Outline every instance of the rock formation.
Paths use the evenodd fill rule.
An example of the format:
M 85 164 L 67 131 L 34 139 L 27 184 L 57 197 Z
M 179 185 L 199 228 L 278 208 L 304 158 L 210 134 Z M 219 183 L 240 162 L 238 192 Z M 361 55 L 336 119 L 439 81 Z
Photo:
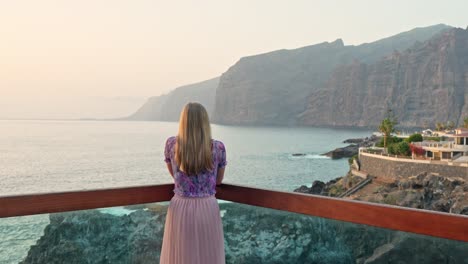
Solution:
M 404 120 L 405 125 L 422 115 L 414 115 L 408 111 L 422 113 L 434 105 L 426 104 L 416 96 L 422 92 L 427 93 L 426 89 L 436 89 L 438 103 L 436 107 L 452 103 L 451 99 L 456 97 L 457 103 L 449 107 L 455 113 L 460 113 L 462 100 L 457 97 L 465 93 L 457 87 L 447 87 L 453 83 L 449 73 L 445 74 L 441 68 L 445 86 L 437 88 L 424 85 L 421 89 L 413 87 L 419 80 L 430 77 L 418 72 L 418 68 L 431 59 L 423 59 L 422 55 L 431 55 L 434 59 L 443 53 L 437 53 L 438 47 L 433 47 L 434 40 L 440 39 L 441 32 L 448 29 L 444 24 L 430 27 L 416 29 L 374 42 L 355 46 L 344 46 L 342 39 L 331 43 L 327 42 L 293 50 L 281 50 L 243 58 L 222 75 L 216 93 L 214 121 L 221 124 L 248 125 L 266 124 L 281 125 L 359 126 L 375 126 L 375 120 L 380 119 L 388 107 L 400 107 L 401 98 L 388 98 L 387 87 L 397 86 L 401 90 L 415 89 L 414 95 L 405 99 L 407 103 L 406 108 L 397 114 L 407 111 L 410 117 Z M 459 73 L 464 71 L 463 65 L 457 65 L 460 61 L 441 57 L 440 62 L 456 72 L 456 84 L 460 82 Z M 455 55 L 468 49 L 462 38 L 449 48 L 456 49 Z M 414 72 L 413 79 L 395 79 L 393 71 L 402 72 Z M 404 56 L 409 52 L 414 55 L 398 64 L 394 60 L 399 56 Z M 453 30 L 444 34 L 443 39 L 448 34 L 466 34 L 464 30 Z M 425 46 L 434 48 L 432 50 L 418 51 Z M 445 112 L 443 111 L 434 118 L 442 118 Z M 431 69 L 437 69 L 437 64 L 430 64 Z M 453 52 L 447 50 L 448 56 L 453 57 Z
M 352 143 L 352 144 L 344 147 L 338 148 L 335 149 L 326 153 L 322 154 L 323 155 L 327 156 L 333 159 L 338 159 L 348 157 L 353 157 L 353 156 L 358 154 L 360 146 L 361 147 L 370 147 L 377 143 L 380 139 L 374 135 L 373 134 L 370 138 L 368 137 L 360 139 L 349 139 L 344 141 L 343 143 Z
M 125 120 L 167 121 L 177 121 L 179 118 L 180 112 L 182 108 L 187 102 L 194 101 L 202 103 L 210 114 L 213 111 L 215 95 L 219 81 L 219 77 L 218 77 L 201 82 L 180 87 L 166 94 L 149 98 L 145 104 L 133 114 Z
M 383 182 L 377 177 L 368 185 L 346 198 L 350 199 L 408 207 L 429 210 L 451 213 L 468 215 L 468 184 L 464 179 L 455 177 L 445 177 L 425 172 L 423 172 L 418 175 L 404 179 Z M 350 172 L 345 177 L 341 177 L 325 183 L 315 180 L 310 188 L 304 185 L 294 190 L 296 192 L 338 197 L 364 180 Z
M 468 30 L 458 29 L 449 29 L 422 43 L 417 43 L 407 50 L 396 51 L 374 63 L 366 63 L 359 61 L 344 65 L 335 68 L 323 89 L 319 89 L 311 93 L 307 108 L 300 116 L 300 124 L 311 125 L 354 126 L 377 126 L 388 109 L 392 109 L 401 126 L 410 127 L 421 127 L 425 124 L 433 125 L 440 120 L 444 122 L 448 120 L 461 124 L 463 119 L 468 113 Z
M 133 120 L 149 120 L 176 121 L 183 105 L 189 101 L 199 101 L 206 106 L 212 116 L 213 123 L 235 125 L 296 125 L 350 127 L 376 127 L 387 111 L 392 108 L 402 127 L 422 127 L 440 122 L 453 121 L 460 125 L 468 112 L 468 30 L 453 28 L 441 24 L 429 27 L 419 28 L 377 41 L 356 46 L 345 45 L 341 39 L 291 50 L 280 50 L 242 58 L 219 78 L 215 78 L 204 82 L 181 87 L 168 94 L 152 98 L 128 119 Z

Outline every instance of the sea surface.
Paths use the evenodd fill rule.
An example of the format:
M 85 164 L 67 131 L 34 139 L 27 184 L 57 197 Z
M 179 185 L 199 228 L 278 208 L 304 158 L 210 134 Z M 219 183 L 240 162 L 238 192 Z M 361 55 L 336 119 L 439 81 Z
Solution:
M 0 121 L 0 196 L 4 196 L 31 193 L 38 193 L 168 183 L 173 179 L 167 173 L 163 155 L 164 145 L 167 138 L 177 133 L 178 124 L 169 122 L 77 121 Z M 320 154 L 345 145 L 342 141 L 349 138 L 365 137 L 370 135 L 372 131 L 364 130 L 295 127 L 245 127 L 212 125 L 213 137 L 224 142 L 227 150 L 228 165 L 226 169 L 225 182 L 278 190 L 291 191 L 302 185 L 310 185 L 315 180 L 327 181 L 345 174 L 348 170 L 347 159 L 332 160 Z M 42 234 L 45 227 L 49 222 L 48 215 L 32 216 L 0 219 L 0 263 L 17 263 L 25 257 L 29 248 Z M 118 209 L 112 210 L 107 209 L 103 212 L 118 214 L 124 212 Z M 306 154 L 302 156 L 293 156 L 294 153 Z

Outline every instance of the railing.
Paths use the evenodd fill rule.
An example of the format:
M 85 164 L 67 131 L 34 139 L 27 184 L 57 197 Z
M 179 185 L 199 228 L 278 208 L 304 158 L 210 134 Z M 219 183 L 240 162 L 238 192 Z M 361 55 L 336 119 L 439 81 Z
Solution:
M 412 144 L 423 147 L 440 148 L 453 148 L 454 144 L 453 142 L 443 141 L 441 142 L 413 142 Z
M 222 184 L 217 190 L 217 198 L 223 200 L 308 215 L 396 230 L 461 241 L 468 242 L 468 216 L 458 215 L 363 202 L 305 194 L 276 191 L 226 184 Z M 173 196 L 173 184 L 95 190 L 40 194 L 36 194 L 0 197 L 0 218 L 90 209 L 167 201 Z
M 400 159 L 414 159 L 410 156 L 397 155 L 393 154 L 383 153 L 380 149 L 376 151 L 372 150 L 368 150 L 367 148 L 360 148 L 359 152 L 371 154 L 376 155 L 393 158 Z
M 422 156 L 417 157 L 413 157 L 397 155 L 386 154 L 366 149 L 367 148 L 359 148 L 359 155 L 371 156 L 374 157 L 379 158 L 396 161 L 399 161 L 415 163 L 430 164 L 442 165 L 453 166 L 468 167 L 468 163 L 465 162 L 461 163 L 454 163 L 453 160 L 455 159 L 442 159 L 439 157 L 434 158 L 430 158 Z
M 432 142 L 422 141 L 424 142 L 413 142 L 412 144 L 416 145 L 416 146 L 432 148 L 441 148 L 450 149 L 461 150 L 468 149 L 468 145 L 462 145 L 452 141 Z

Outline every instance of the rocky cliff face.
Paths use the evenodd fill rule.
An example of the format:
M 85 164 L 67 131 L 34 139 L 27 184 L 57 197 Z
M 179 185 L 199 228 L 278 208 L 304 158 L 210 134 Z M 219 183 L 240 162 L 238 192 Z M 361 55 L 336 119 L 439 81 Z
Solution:
M 409 234 L 400 232 L 311 217 L 238 204 L 221 204 L 225 237 L 226 262 L 234 264 L 291 263 L 402 263 L 464 263 L 468 261 L 467 255 L 468 245 L 464 243 Z M 46 263 L 50 264 L 61 263 L 158 263 L 159 258 L 165 218 L 166 207 L 160 207 L 155 210 L 153 205 L 151 210 L 140 209 L 126 216 L 115 216 L 94 211 L 86 211 L 51 215 L 51 223 L 45 230 L 44 234 L 35 246 L 31 247 L 28 255 L 22 263 Z
M 185 104 L 191 101 L 202 103 L 210 114 L 213 110 L 214 106 L 215 92 L 219 82 L 219 77 L 215 78 L 201 82 L 184 86 L 177 88 L 169 93 L 164 95 L 152 97 L 139 109 L 133 114 L 125 119 L 130 120 L 166 121 L 177 121 L 179 118 L 180 112 Z
M 176 121 L 183 105 L 189 101 L 198 101 L 205 105 L 215 123 L 235 125 L 301 125 L 324 126 L 355 126 L 372 127 L 377 125 L 388 109 L 393 109 L 402 126 L 410 127 L 432 125 L 436 122 L 453 121 L 460 124 L 468 111 L 468 58 L 467 30 L 451 28 L 445 25 L 436 25 L 431 27 L 419 28 L 377 41 L 356 46 L 345 46 L 340 39 L 330 43 L 326 42 L 293 50 L 281 50 L 243 58 L 220 77 L 203 82 L 177 88 L 171 93 L 149 99 L 147 103 L 127 119 L 132 120 L 147 120 Z
M 275 124 L 279 125 L 290 124 L 295 124 L 293 117 L 304 110 L 306 98 L 312 89 L 323 85 L 333 67 L 342 61 L 348 61 L 352 58 L 340 39 L 332 43 L 325 43 L 290 51 L 282 50 L 255 56 L 243 58 L 222 75 L 216 94 L 215 109 L 213 118 L 215 122 L 223 124 Z
M 399 121 L 400 125 L 408 127 L 422 126 L 426 124 L 433 125 L 438 121 L 444 122 L 448 120 L 461 124 L 464 117 L 468 115 L 468 30 L 458 29 L 449 29 L 422 43 L 416 43 L 410 48 L 401 52 L 396 51 L 374 63 L 364 63 L 359 61 L 346 65 L 341 65 L 334 70 L 323 89 L 312 92 L 308 100 L 307 109 L 299 115 L 300 123 L 307 125 L 359 126 L 377 126 L 388 109 L 392 109 Z
M 466 30 L 450 29 L 443 24 L 430 27 L 415 29 L 389 38 L 357 46 L 345 46 L 341 40 L 330 43 L 324 43 L 294 50 L 284 50 L 243 58 L 222 75 L 216 94 L 214 121 L 223 124 L 248 124 L 343 126 L 375 126 L 389 108 L 396 110 L 403 126 L 417 126 L 427 120 L 431 122 L 452 120 L 460 121 L 460 114 L 468 108 L 464 102 L 468 94 L 464 88 L 466 83 L 466 54 L 468 50 L 465 40 Z

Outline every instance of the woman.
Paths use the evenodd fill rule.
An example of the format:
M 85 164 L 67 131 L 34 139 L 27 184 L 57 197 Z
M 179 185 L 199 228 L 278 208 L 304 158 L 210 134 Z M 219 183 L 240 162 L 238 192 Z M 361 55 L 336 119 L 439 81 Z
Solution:
M 219 208 L 215 195 L 215 186 L 222 183 L 226 162 L 226 152 L 223 143 L 212 139 L 208 115 L 204 107 L 198 103 L 188 103 L 183 109 L 180 116 L 178 136 L 167 139 L 165 147 L 165 160 L 167 167 L 175 182 L 174 196 L 171 200 L 167 214 L 160 260 L 161 264 L 177 263 L 184 264 L 218 264 L 225 263 L 223 232 Z

